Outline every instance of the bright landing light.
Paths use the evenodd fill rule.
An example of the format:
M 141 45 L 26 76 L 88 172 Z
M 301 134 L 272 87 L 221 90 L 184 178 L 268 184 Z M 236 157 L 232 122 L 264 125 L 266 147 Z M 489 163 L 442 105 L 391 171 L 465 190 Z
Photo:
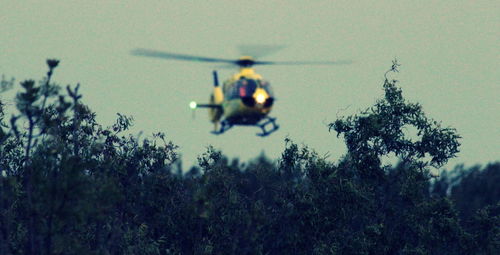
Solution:
M 195 109 L 197 107 L 197 103 L 195 101 L 191 101 L 193 102 L 190 102 L 189 106 L 191 109 Z
M 267 97 L 263 94 L 260 94 L 260 93 L 256 95 L 255 99 L 257 103 L 262 104 L 265 102 L 266 98 Z

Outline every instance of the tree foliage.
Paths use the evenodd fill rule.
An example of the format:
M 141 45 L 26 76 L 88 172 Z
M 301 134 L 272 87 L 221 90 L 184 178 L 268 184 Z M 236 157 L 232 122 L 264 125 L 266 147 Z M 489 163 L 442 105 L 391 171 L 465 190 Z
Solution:
M 186 174 L 180 171 L 175 147 L 161 132 L 144 139 L 124 134 L 134 121 L 131 117 L 119 114 L 116 123 L 108 128 L 96 123 L 94 114 L 83 102 L 77 86 L 67 87 L 65 93 L 50 80 L 59 61 L 49 59 L 47 76 L 40 84 L 30 80 L 21 82 L 22 91 L 16 96 L 16 106 L 19 112 L 7 122 L 0 107 L 0 254 L 406 254 L 495 254 L 499 249 L 498 205 L 483 208 L 478 202 L 477 212 L 466 222 L 459 218 L 457 208 L 462 212 L 460 203 L 467 203 L 468 182 L 480 187 L 478 178 L 461 182 L 466 186 L 455 186 L 451 199 L 437 191 L 436 187 L 447 190 L 445 182 L 436 182 L 432 194 L 428 167 L 442 165 L 458 152 L 459 137 L 453 128 L 445 128 L 425 116 L 420 105 L 406 102 L 394 80 L 384 82 L 385 97 L 362 113 L 335 121 L 329 127 L 345 140 L 349 152 L 339 162 L 329 162 L 305 146 L 299 146 L 287 138 L 281 158 L 276 163 L 262 155 L 247 163 L 231 160 L 210 146 L 199 158 L 199 166 L 192 167 Z M 401 163 L 394 167 L 383 165 L 381 158 L 392 153 L 401 158 Z M 408 135 L 406 131 L 411 126 L 417 130 L 416 138 Z M 396 72 L 396 62 L 391 70 Z

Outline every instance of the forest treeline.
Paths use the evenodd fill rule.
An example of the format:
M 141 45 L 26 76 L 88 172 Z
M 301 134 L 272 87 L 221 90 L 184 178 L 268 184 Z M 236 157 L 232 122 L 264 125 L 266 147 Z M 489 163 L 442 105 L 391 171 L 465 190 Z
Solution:
M 125 132 L 133 124 L 130 117 L 119 115 L 114 125 L 105 127 L 96 122 L 95 113 L 82 103 L 78 85 L 62 89 L 50 80 L 58 64 L 58 60 L 47 60 L 49 71 L 42 81 L 27 80 L 20 82 L 21 88 L 14 101 L 18 112 L 11 117 L 5 115 L 4 104 L 0 105 L 0 254 L 500 254 L 500 206 L 499 201 L 500 163 L 492 163 L 484 167 L 457 167 L 436 177 L 429 173 L 431 168 L 439 168 L 458 153 L 460 137 L 455 130 L 425 116 L 420 104 L 406 102 L 396 81 L 386 78 L 383 86 L 384 96 L 368 109 L 355 115 L 338 119 L 329 125 L 332 135 L 344 139 L 347 147 L 347 154 L 333 163 L 305 146 L 299 146 L 288 139 L 284 143 L 284 151 L 279 159 L 271 160 L 262 155 L 246 163 L 228 159 L 223 153 L 211 147 L 198 158 L 199 164 L 184 172 L 180 168 L 175 146 L 162 132 L 140 139 Z M 389 155 L 397 156 L 401 162 L 395 166 L 384 165 L 382 158 Z M 409 128 L 416 131 L 414 136 L 406 134 Z M 390 71 L 398 71 L 395 61 Z

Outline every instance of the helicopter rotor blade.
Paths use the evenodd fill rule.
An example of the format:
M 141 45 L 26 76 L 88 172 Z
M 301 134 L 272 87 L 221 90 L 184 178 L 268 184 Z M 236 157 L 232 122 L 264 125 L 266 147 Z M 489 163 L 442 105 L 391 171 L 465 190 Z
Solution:
M 200 62 L 225 63 L 236 64 L 234 60 L 223 59 L 217 58 L 213 58 L 197 56 L 181 54 L 171 53 L 161 51 L 145 49 L 138 48 L 131 51 L 131 54 L 137 56 L 141 56 L 158 58 L 167 59 L 172 59 L 188 61 Z
M 353 62 L 354 61 L 346 60 L 340 60 L 338 61 L 256 61 L 255 60 L 254 65 L 343 65 L 352 64 Z
M 246 47 L 247 50 L 255 50 L 254 56 L 250 56 L 250 58 L 242 58 L 234 60 L 228 59 L 206 57 L 183 54 L 172 53 L 161 51 L 139 48 L 131 51 L 131 55 L 166 59 L 172 59 L 177 60 L 198 62 L 221 63 L 240 66 L 241 67 L 250 67 L 254 65 L 344 65 L 353 63 L 349 60 L 331 61 L 258 61 L 253 58 L 256 54 L 261 55 L 270 53 L 285 47 L 283 46 L 261 45 L 248 45 L 239 47 L 242 51 Z

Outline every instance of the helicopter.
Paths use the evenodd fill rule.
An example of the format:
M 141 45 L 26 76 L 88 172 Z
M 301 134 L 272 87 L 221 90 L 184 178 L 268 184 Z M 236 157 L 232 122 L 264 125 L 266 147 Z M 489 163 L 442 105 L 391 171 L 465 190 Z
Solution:
M 271 86 L 269 82 L 260 75 L 256 73 L 253 66 L 258 65 L 325 65 L 350 64 L 350 61 L 260 61 L 251 56 L 243 56 L 235 60 L 227 59 L 206 57 L 182 54 L 172 53 L 162 51 L 139 48 L 131 51 L 132 55 L 138 56 L 178 60 L 198 62 L 219 63 L 227 64 L 238 67 L 239 71 L 224 81 L 220 87 L 217 70 L 213 70 L 213 91 L 210 96 L 209 103 L 199 104 L 194 101 L 190 102 L 189 107 L 194 110 L 198 108 L 207 108 L 209 112 L 209 119 L 214 125 L 213 134 L 219 135 L 224 133 L 235 126 L 254 126 L 260 128 L 261 132 L 256 135 L 264 137 L 278 130 L 279 126 L 276 122 L 276 118 L 269 115 L 276 99 Z

